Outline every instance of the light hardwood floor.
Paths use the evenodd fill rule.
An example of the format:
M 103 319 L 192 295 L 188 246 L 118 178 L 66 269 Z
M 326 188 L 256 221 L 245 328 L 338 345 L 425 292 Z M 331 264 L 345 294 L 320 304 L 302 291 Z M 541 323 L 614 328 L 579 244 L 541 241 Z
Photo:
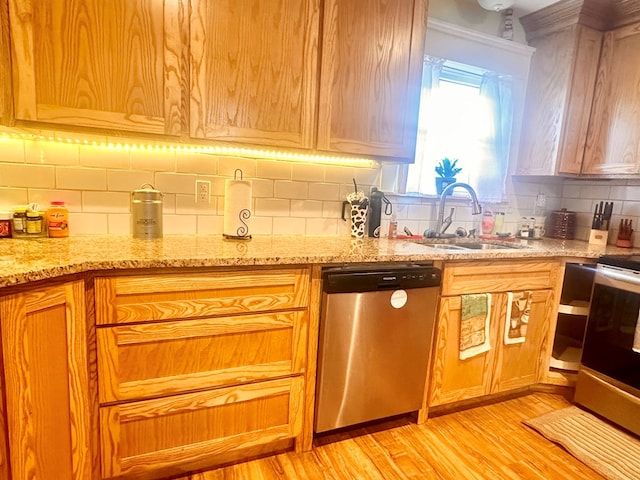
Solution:
M 385 480 L 418 479 L 460 480 L 473 479 L 589 480 L 598 480 L 603 478 L 574 458 L 561 448 L 522 424 L 523 420 L 571 405 L 563 396 L 547 393 L 533 393 L 500 402 L 434 417 L 423 425 L 416 425 L 409 416 L 362 428 L 325 435 L 315 439 L 313 451 L 301 453 L 292 452 L 182 477 L 181 480 L 274 480 L 278 479 Z

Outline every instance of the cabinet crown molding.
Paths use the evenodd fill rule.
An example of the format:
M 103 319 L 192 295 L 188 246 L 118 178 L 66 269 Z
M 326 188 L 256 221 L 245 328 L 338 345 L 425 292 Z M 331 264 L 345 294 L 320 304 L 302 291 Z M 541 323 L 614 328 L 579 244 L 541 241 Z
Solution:
M 520 21 L 525 31 L 527 41 L 564 29 L 576 24 L 580 24 L 603 32 L 611 30 L 640 21 L 640 3 L 636 0 L 564 0 L 532 13 L 521 17 Z

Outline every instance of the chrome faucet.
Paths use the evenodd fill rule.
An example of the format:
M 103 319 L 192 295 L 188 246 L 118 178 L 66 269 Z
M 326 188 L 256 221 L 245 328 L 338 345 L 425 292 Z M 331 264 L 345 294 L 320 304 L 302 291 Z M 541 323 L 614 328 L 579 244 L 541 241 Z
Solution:
M 470 196 L 472 203 L 472 214 L 477 215 L 482 213 L 482 208 L 479 202 L 475 191 L 470 185 L 460 182 L 456 182 L 446 186 L 443 190 L 440 197 L 437 221 L 435 231 L 437 236 L 443 235 L 446 229 L 450 225 L 451 221 L 447 222 L 447 225 L 443 228 L 445 205 L 445 201 L 447 193 L 457 187 L 463 188 L 467 190 Z

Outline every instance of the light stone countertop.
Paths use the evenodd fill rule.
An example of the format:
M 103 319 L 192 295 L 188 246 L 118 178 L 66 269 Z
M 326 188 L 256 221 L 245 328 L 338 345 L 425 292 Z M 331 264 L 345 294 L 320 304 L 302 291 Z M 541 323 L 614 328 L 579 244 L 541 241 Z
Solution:
M 220 236 L 169 235 L 157 240 L 138 240 L 129 236 L 89 235 L 65 238 L 19 239 L 0 239 L 0 288 L 82 272 L 121 269 L 144 268 L 237 266 L 302 264 L 330 264 L 380 262 L 414 262 L 435 260 L 490 259 L 561 257 L 597 258 L 603 254 L 638 254 L 638 250 L 590 245 L 586 242 L 545 239 L 511 241 L 526 248 L 491 250 L 459 250 L 433 249 L 410 241 L 366 238 L 360 239 L 338 236 L 255 236 L 249 240 L 225 240 Z

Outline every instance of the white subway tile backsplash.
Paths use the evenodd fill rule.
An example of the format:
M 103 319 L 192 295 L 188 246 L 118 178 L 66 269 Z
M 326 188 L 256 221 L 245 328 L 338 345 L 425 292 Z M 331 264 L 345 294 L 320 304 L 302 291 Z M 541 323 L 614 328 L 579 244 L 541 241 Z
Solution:
M 163 214 L 163 233 L 168 235 L 175 234 L 180 234 L 195 235 L 197 232 L 197 215 L 183 215 Z
M 340 186 L 337 184 L 323 183 L 311 182 L 309 184 L 308 195 L 309 199 L 316 200 L 320 200 L 333 201 L 340 200 Z
M 131 235 L 131 214 L 126 214 L 112 213 L 107 215 L 108 221 L 108 233 L 111 235 Z
M 25 188 L 6 188 L 0 187 L 0 209 L 4 210 L 8 210 L 12 207 L 18 205 L 25 205 L 29 203 L 28 196 L 28 190 Z
M 333 219 L 321 218 L 306 218 L 306 228 L 305 233 L 308 235 L 336 235 L 338 232 L 338 227 L 337 220 Z
M 285 217 L 277 217 L 273 219 L 273 234 L 280 235 L 287 235 L 291 234 L 302 235 L 306 233 L 305 222 L 303 221 L 296 221 L 296 219 Z
M 252 180 L 253 200 L 250 228 L 254 235 L 271 234 L 349 235 L 349 223 L 341 219 L 342 202 L 353 190 L 354 177 L 359 189 L 370 198 L 371 188 L 380 184 L 379 168 L 304 164 L 246 158 L 222 157 L 188 152 L 130 149 L 12 139 L 0 136 L 0 210 L 35 201 L 45 207 L 52 200 L 64 200 L 72 214 L 71 234 L 97 233 L 130 234 L 130 192 L 148 183 L 164 193 L 165 233 L 222 235 L 225 179 L 233 179 L 235 169 L 241 169 L 245 180 Z M 631 179 L 609 180 L 512 179 L 507 182 L 508 202 L 492 206 L 507 213 L 506 226 L 514 227 L 519 217 L 533 215 L 536 194 L 545 193 L 546 205 L 539 214 L 563 208 L 578 212 L 577 238 L 587 239 L 594 206 L 599 201 L 614 201 L 614 218 L 610 239 L 615 242 L 615 224 L 622 217 L 640 220 L 640 180 Z M 406 226 L 416 235 L 434 226 L 439 199 L 434 196 L 399 196 L 387 193 L 401 228 Z M 459 198 L 447 198 L 447 208 L 456 207 L 452 228 L 462 226 L 468 229 L 479 225 L 479 219 L 471 215 L 466 193 L 462 192 Z M 211 180 L 211 201 L 209 205 L 195 204 L 195 179 Z M 121 140 L 97 136 L 95 142 L 116 143 Z M 389 217 L 383 214 L 382 231 L 386 235 Z M 54 131 L 44 135 L 56 136 Z
M 195 195 L 186 195 L 176 194 L 176 206 L 175 213 L 178 214 L 207 215 L 216 215 L 217 211 L 217 205 L 218 197 L 212 196 L 211 195 L 209 204 L 196 203 Z
M 252 216 L 250 220 L 250 233 L 252 234 L 269 235 L 273 234 L 273 217 L 268 217 Z
M 290 200 L 274 199 L 266 199 L 256 198 L 254 201 L 255 216 L 284 217 L 290 217 Z
M 60 189 L 81 190 L 107 190 L 107 178 L 106 169 L 69 167 L 56 167 L 55 178 L 56 176 L 56 188 Z
M 167 172 L 176 172 L 176 153 L 171 151 L 155 150 L 131 150 L 130 153 L 131 168 L 135 170 L 143 170 Z
M 99 192 L 87 191 L 82 193 L 82 211 L 87 213 L 91 212 L 98 213 L 130 213 L 131 195 L 123 192 Z
M 22 140 L 8 138 L 0 136 L 0 162 L 15 163 L 25 163 L 25 142 Z
M 292 164 L 288 162 L 282 162 L 262 160 L 258 160 L 257 165 L 256 176 L 259 178 L 265 178 L 277 180 L 292 180 Z
M 95 167 L 113 169 L 130 169 L 130 154 L 129 150 L 121 149 L 112 149 L 95 146 L 79 146 L 79 162 L 81 166 L 90 167 Z
M 222 157 L 218 159 L 218 175 L 230 179 L 236 178 L 236 170 L 241 170 L 243 179 L 248 179 L 256 178 L 256 166 L 257 162 L 256 159 L 228 157 Z M 239 172 L 237 175 L 237 179 L 241 179 Z
M 223 217 L 218 215 L 197 215 L 197 235 L 222 235 L 223 231 Z
M 71 190 L 50 190 L 34 189 L 30 188 L 28 191 L 28 203 L 38 203 L 43 209 L 48 207 L 51 201 L 64 201 L 66 206 L 70 212 L 82 212 L 82 192 Z
M 191 174 L 183 174 L 159 172 L 155 174 L 155 182 L 154 187 L 164 193 L 187 194 L 193 195 L 195 198 L 195 183 L 198 176 Z
M 320 165 L 293 164 L 292 169 L 292 180 L 299 181 L 310 182 L 314 183 L 324 181 L 325 173 L 325 167 Z
M 79 166 L 79 146 L 74 144 L 69 145 L 61 143 L 57 143 L 42 141 L 35 142 L 31 141 L 25 143 L 25 158 L 27 163 L 42 165 L 60 165 Z
M 352 186 L 352 179 L 356 177 L 355 170 L 357 170 L 352 167 L 337 166 L 331 165 L 327 165 L 325 171 L 325 182 L 330 183 L 345 184 L 350 182 Z
M 252 194 L 253 198 L 272 198 L 274 195 L 274 181 L 269 179 L 251 179 L 252 187 Z
M 338 202 L 334 202 L 327 201 L 323 202 L 322 215 L 323 218 L 341 218 L 343 205 L 342 201 Z
M 308 199 L 308 182 L 290 181 L 276 180 L 274 183 L 274 198 L 297 199 Z
M 51 166 L 41 165 L 4 164 L 0 169 L 0 185 L 10 187 L 50 188 L 55 188 L 56 184 L 55 180 L 56 172 L 55 167 Z
M 108 215 L 105 213 L 79 213 L 69 212 L 69 227 L 70 235 L 84 235 L 99 234 L 103 235 L 109 233 L 108 226 Z
M 107 185 L 109 191 L 118 191 L 131 192 L 142 187 L 142 185 L 147 184 L 153 185 L 154 179 L 153 172 L 118 170 L 107 170 Z
M 407 219 L 414 220 L 422 220 L 430 217 L 433 209 L 428 205 L 410 205 L 407 209 Z
M 176 171 L 179 173 L 190 173 L 202 175 L 216 175 L 218 172 L 218 158 L 214 156 L 200 153 L 182 152 L 176 152 Z
M 322 214 L 323 204 L 321 201 L 301 200 L 291 200 L 290 213 L 292 217 L 306 217 L 322 219 Z

